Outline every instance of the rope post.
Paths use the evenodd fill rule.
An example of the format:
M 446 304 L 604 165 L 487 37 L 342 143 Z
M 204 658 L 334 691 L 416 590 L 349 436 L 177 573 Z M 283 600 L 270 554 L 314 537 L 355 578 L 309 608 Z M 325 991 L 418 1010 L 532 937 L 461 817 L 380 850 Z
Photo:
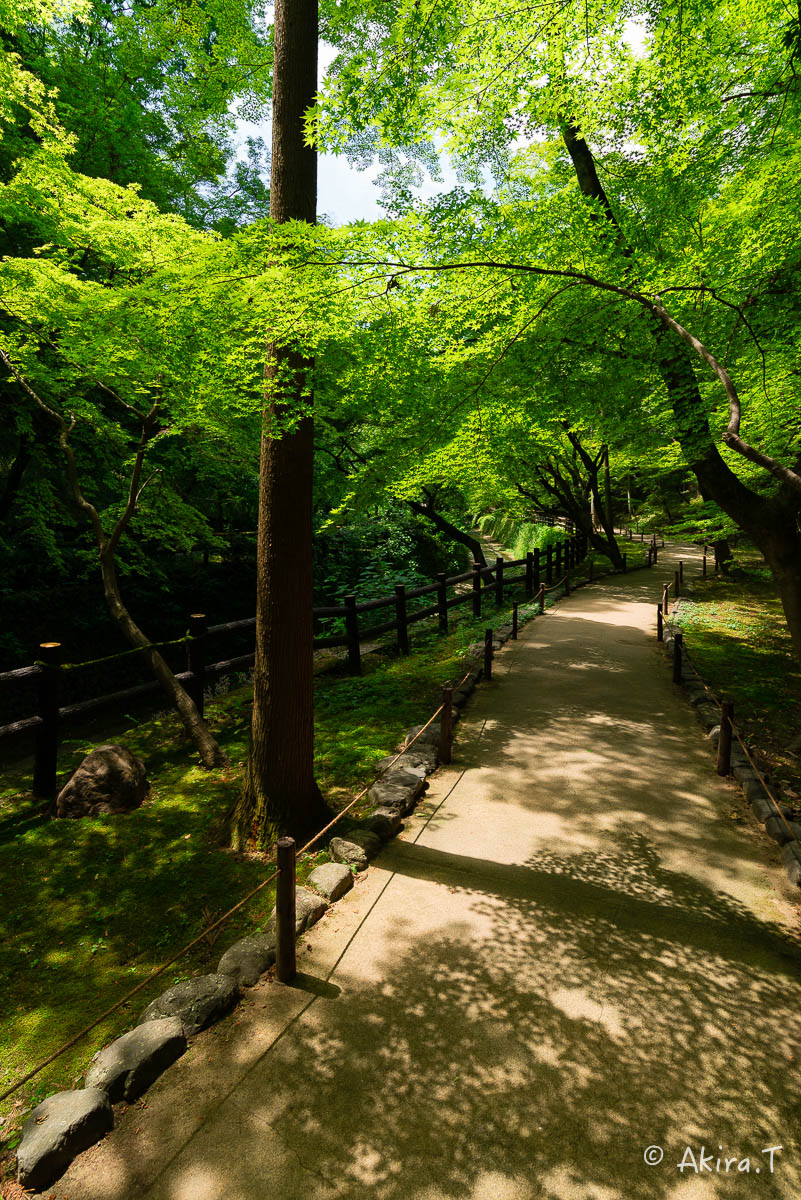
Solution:
M 731 749 L 734 708 L 732 702 L 724 701 L 721 707 L 722 708 L 717 758 L 717 774 L 723 777 L 731 773 Z
M 640 533 L 640 537 L 641 543 L 644 542 L 644 531 L 641 530 Z
M 669 611 L 669 594 L 670 584 L 666 582 L 663 586 L 662 605 L 664 615 L 667 616 Z
M 481 574 L 482 568 L 480 562 L 474 561 L 472 564 L 472 614 L 474 618 L 481 616 L 482 598 L 482 579 Z
M 489 628 L 485 630 L 484 651 L 484 676 L 489 681 L 492 677 L 493 645 L 493 630 Z
M 662 643 L 663 640 L 663 618 L 662 605 L 657 605 L 657 640 Z
M 448 633 L 447 585 L 447 574 L 444 572 L 439 572 L 436 577 L 437 581 L 437 607 L 439 627 L 439 633 Z
M 681 559 L 679 562 L 679 580 L 682 585 L 684 580 L 683 566 L 683 562 Z
M 622 557 L 622 569 L 623 573 L 627 573 L 627 554 L 623 552 Z
M 658 553 L 657 546 L 654 544 L 652 548 L 653 554 L 653 561 L 655 564 L 658 560 Z
M 673 672 L 673 680 L 674 684 L 680 684 L 682 680 L 682 662 L 683 636 L 681 632 L 677 631 L 674 637 Z
M 500 608 L 503 604 L 504 579 L 503 575 L 504 571 L 504 562 L 503 557 L 496 557 L 495 576 L 495 599 L 496 603 Z
M 534 564 L 534 557 L 532 552 L 527 552 L 526 556 L 525 577 L 525 595 L 528 600 L 532 597 L 534 588 L 533 580 Z
M 452 759 L 453 728 L 452 723 L 452 689 L 449 685 L 442 688 L 442 709 L 440 717 L 439 758 L 441 763 L 446 765 L 450 763 Z
M 37 713 L 42 722 L 36 732 L 33 792 L 38 799 L 54 799 L 57 791 L 56 785 L 59 737 L 59 706 L 60 672 L 62 657 L 62 644 L 57 642 L 39 644 L 39 659 L 42 664 L 38 681 L 37 696 Z
M 187 650 L 187 667 L 192 676 L 189 690 L 200 717 L 204 718 L 204 700 L 206 652 L 207 619 L 205 614 L 190 614 L 188 630 L 190 638 Z
M 653 548 L 649 545 L 648 554 L 647 565 L 649 569 L 652 567 L 652 560 Z
M 538 594 L 539 600 L 539 610 L 540 614 L 544 614 L 545 610 L 545 587 L 544 583 L 540 585 Z
M 347 641 L 348 663 L 349 670 L 352 675 L 361 676 L 360 638 L 359 640 L 358 616 L 355 595 L 345 595 L 344 602 L 346 611 L 345 616 L 345 625 Z
M 674 570 L 674 594 L 677 599 L 681 595 L 680 581 L 680 575 L 678 570 Z
M 405 584 L 396 584 L 395 589 L 395 600 L 397 635 L 397 645 L 400 655 L 409 655 L 409 648 Z
M 512 625 L 511 640 L 517 640 L 518 636 L 518 602 L 514 602 L 512 609 Z
M 553 547 L 550 543 L 546 548 L 546 583 L 550 585 L 553 581 Z
M 562 572 L 563 562 L 563 545 L 561 542 L 557 542 L 555 550 L 555 568 L 557 579 L 558 579 Z
M 707 577 L 707 555 L 705 549 L 702 558 L 702 577 L 705 578 Z
M 279 980 L 284 983 L 290 982 L 297 974 L 296 961 L 296 843 L 292 837 L 281 837 L 277 844 L 277 864 L 279 872 L 276 883 L 276 973 Z

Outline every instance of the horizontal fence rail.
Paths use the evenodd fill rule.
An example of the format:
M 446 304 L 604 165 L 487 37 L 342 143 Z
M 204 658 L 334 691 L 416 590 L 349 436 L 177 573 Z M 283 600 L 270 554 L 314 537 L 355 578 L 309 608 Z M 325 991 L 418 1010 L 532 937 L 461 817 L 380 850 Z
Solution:
M 507 560 L 499 555 L 492 564 L 474 562 L 469 570 L 450 576 L 441 571 L 433 582 L 412 588 L 397 583 L 394 594 L 358 601 L 354 595 L 344 596 L 344 604 L 313 607 L 314 622 L 339 621 L 342 629 L 314 637 L 314 650 L 344 649 L 349 672 L 360 675 L 362 648 L 394 631 L 397 650 L 403 655 L 410 653 L 410 627 L 436 618 L 440 633 L 448 633 L 451 612 L 461 606 L 471 605 L 473 618 L 481 617 L 488 601 L 497 609 L 507 603 L 510 589 L 522 588 L 527 601 L 538 597 L 543 610 L 545 592 L 563 585 L 569 595 L 571 576 L 587 556 L 588 540 L 582 533 L 573 533 L 557 544 L 527 553 L 523 558 Z M 64 705 L 61 686 L 66 674 L 130 657 L 134 660 L 160 647 L 186 648 L 186 670 L 174 672 L 176 679 L 186 688 L 203 716 L 205 686 L 223 676 L 253 669 L 255 651 L 216 661 L 208 661 L 208 640 L 255 630 L 255 616 L 210 626 L 203 614 L 191 614 L 185 636 L 136 648 L 89 662 L 65 663 L 60 643 L 42 643 L 39 648 L 39 660 L 32 665 L 0 673 L 0 685 L 33 686 L 35 693 L 34 713 L 0 727 L 0 740 L 33 733 L 35 740 L 34 795 L 51 800 L 55 795 L 59 739 L 63 725 L 99 710 L 160 693 L 162 687 L 155 679 Z M 656 558 L 656 537 L 646 559 L 649 567 Z M 380 615 L 377 623 L 369 625 L 366 619 L 372 612 Z M 430 597 L 433 602 L 419 606 L 417 602 Z M 380 620 L 381 610 L 389 609 L 386 619 Z M 591 562 L 587 582 L 593 579 Z

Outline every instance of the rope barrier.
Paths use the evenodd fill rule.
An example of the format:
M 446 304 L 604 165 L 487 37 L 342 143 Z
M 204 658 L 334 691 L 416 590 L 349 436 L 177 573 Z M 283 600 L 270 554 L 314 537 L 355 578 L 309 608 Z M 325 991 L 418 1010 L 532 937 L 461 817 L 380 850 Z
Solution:
M 75 663 L 50 664 L 40 660 L 34 660 L 33 666 L 52 669 L 63 671 L 69 671 L 106 663 L 114 661 L 136 654 L 140 654 L 174 645 L 184 644 L 198 639 L 189 634 L 185 634 L 181 637 L 174 639 L 157 643 L 149 643 L 144 646 L 137 647 L 93 660 L 88 660 Z
M 138 984 L 44 1060 L 0 1094 L 0 1103 L 7 1098 L 84 1038 L 108 1017 L 117 1011 L 133 997 L 162 975 L 166 970 L 217 929 L 278 877 L 279 871 L 275 870 L 270 876 L 255 887 L 240 901 L 177 952 L 166 962 Z M 296 853 L 296 857 L 306 853 L 362 799 L 381 775 L 374 778 L 366 787 L 321 830 Z M 442 712 L 442 704 L 408 743 L 394 756 L 381 773 L 382 775 L 405 754 L 431 725 Z M 457 689 L 471 676 L 472 668 L 457 685 Z M 472 655 L 473 662 L 479 662 L 478 656 Z

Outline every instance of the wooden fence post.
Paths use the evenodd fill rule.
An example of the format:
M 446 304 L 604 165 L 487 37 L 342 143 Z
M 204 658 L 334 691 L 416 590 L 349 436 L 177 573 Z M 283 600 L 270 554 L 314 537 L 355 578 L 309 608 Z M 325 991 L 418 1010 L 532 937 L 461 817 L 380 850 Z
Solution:
M 526 556 L 525 577 L 525 595 L 528 600 L 533 596 L 534 586 L 533 578 L 534 564 L 534 558 L 532 552 L 527 552 Z
M 189 691 L 201 718 L 204 718 L 204 704 L 206 649 L 207 619 L 205 614 L 190 614 L 188 631 L 191 640 L 187 643 L 187 667 L 192 676 Z
M 704 550 L 702 558 L 702 577 L 705 578 L 707 577 L 707 557 L 706 550 Z
M 358 624 L 358 615 L 355 595 L 345 595 L 344 602 L 346 611 L 345 616 L 345 625 L 347 641 L 348 663 L 350 674 L 361 676 L 360 642 Z
M 398 651 L 402 655 L 408 655 L 409 649 L 405 584 L 395 584 L 395 601 Z
M 679 562 L 679 580 L 682 585 L 684 580 L 683 571 L 683 562 L 681 559 Z
M 663 586 L 663 590 L 662 603 L 664 615 L 667 616 L 669 611 L 669 594 L 670 584 L 666 582 Z
M 729 775 L 731 768 L 731 749 L 734 708 L 732 702 L 724 701 L 722 707 L 720 730 L 717 759 L 717 773 L 722 776 Z
M 485 630 L 484 651 L 484 677 L 488 680 L 492 678 L 493 642 L 493 630 L 489 628 Z
M 546 548 L 546 583 L 550 585 L 553 581 L 553 547 L 550 543 Z
M 652 554 L 653 548 L 649 545 L 648 551 L 648 555 L 647 564 L 648 568 L 652 568 Z
M 504 562 L 503 557 L 496 557 L 495 576 L 495 599 L 496 603 L 500 608 L 503 604 L 504 579 L 503 577 L 504 569 Z
M 473 594 L 472 599 L 472 611 L 473 617 L 480 617 L 482 605 L 482 579 L 481 575 L 482 567 L 479 562 L 474 561 L 472 565 L 473 576 L 472 581 Z
M 544 583 L 540 585 L 539 592 L 539 608 L 540 614 L 544 614 L 545 610 L 545 585 Z
M 440 633 L 448 633 L 448 628 L 447 587 L 447 576 L 446 572 L 439 572 L 437 575 L 437 603 L 439 627 Z
M 657 605 L 657 640 L 662 643 L 663 640 L 663 618 L 662 605 Z
M 674 636 L 673 665 L 673 683 L 680 684 L 682 680 L 682 666 L 683 636 L 681 631 L 677 631 Z
M 442 688 L 442 709 L 440 717 L 439 759 L 441 763 L 446 765 L 450 763 L 452 758 L 452 689 L 449 685 Z
M 680 578 L 679 571 L 675 569 L 674 574 L 674 595 L 677 599 L 681 594 L 680 583 Z
M 512 609 L 512 623 L 511 640 L 517 640 L 518 634 L 518 602 L 514 602 Z
M 62 658 L 62 644 L 57 642 L 39 644 L 39 660 L 42 664 L 37 684 L 37 714 L 43 723 L 36 729 L 33 793 L 39 799 L 55 799 L 56 789 L 59 736 L 59 711 L 60 669 Z
M 281 837 L 277 843 L 277 857 L 278 875 L 276 885 L 276 973 L 279 980 L 285 983 L 291 981 L 297 973 L 296 964 L 296 843 L 292 837 Z

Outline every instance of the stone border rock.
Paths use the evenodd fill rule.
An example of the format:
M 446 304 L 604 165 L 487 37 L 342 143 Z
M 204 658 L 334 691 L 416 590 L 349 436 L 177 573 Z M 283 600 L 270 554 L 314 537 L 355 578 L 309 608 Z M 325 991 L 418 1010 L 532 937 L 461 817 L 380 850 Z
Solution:
M 767 833 L 781 848 L 781 856 L 789 881 L 801 889 L 801 813 L 785 802 L 781 790 L 770 778 L 767 769 L 760 770 L 765 782 L 769 784 L 775 803 L 769 800 L 764 787 L 738 740 L 733 737 L 731 748 L 731 775 L 740 786 L 752 811 Z M 720 735 L 720 710 L 691 662 L 685 657 L 682 662 L 682 679 L 680 684 L 705 731 L 711 747 L 716 751 Z M 670 660 L 674 657 L 675 635 L 680 627 L 671 620 L 664 623 L 663 649 Z M 675 619 L 681 609 L 681 597 L 672 604 L 670 616 Z M 749 748 L 750 758 L 759 765 L 759 756 Z M 779 817 L 777 809 L 782 813 L 790 827 L 789 831 L 783 820 Z
M 17 1152 L 17 1180 L 23 1187 L 46 1188 L 58 1180 L 76 1156 L 113 1130 L 113 1103 L 138 1098 L 187 1048 L 187 1040 L 228 1014 L 238 1001 L 243 988 L 255 985 L 275 961 L 275 909 L 262 931 L 241 938 L 224 952 L 214 973 L 186 980 L 170 987 L 147 1006 L 135 1027 L 96 1053 L 88 1069 L 85 1088 L 56 1093 L 38 1105 L 24 1122 Z M 331 905 L 353 888 L 353 873 L 363 871 L 385 842 L 395 836 L 427 787 L 427 778 L 438 766 L 439 724 L 434 721 L 427 729 L 419 725 L 408 730 L 399 754 L 387 756 L 379 765 L 379 777 L 367 792 L 374 809 L 364 821 L 343 818 L 326 846 L 332 861 L 314 868 L 307 881 L 314 890 L 296 888 L 296 931 L 298 936 L 318 921 Z M 453 695 L 453 721 L 457 722 L 483 673 L 483 666 L 475 665 Z M 500 650 L 511 637 L 512 624 L 506 623 L 493 633 L 493 650 Z M 518 607 L 519 628 L 538 615 L 534 600 Z M 484 642 L 469 647 L 466 656 L 484 656 Z M 796 870 L 801 880 L 801 846 Z

